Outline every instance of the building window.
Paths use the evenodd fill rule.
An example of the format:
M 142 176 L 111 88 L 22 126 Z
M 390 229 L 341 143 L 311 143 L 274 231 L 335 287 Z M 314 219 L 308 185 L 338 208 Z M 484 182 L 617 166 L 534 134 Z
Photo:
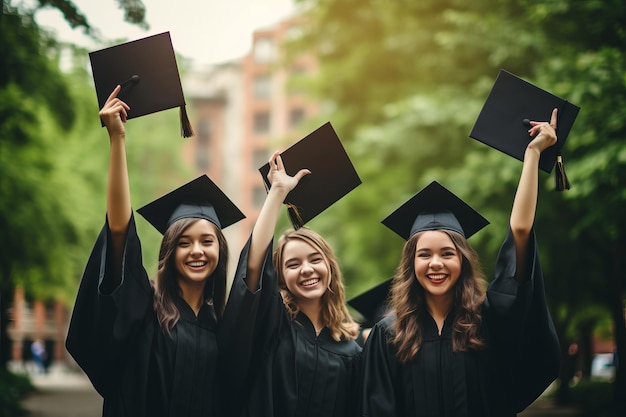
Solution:
M 197 133 L 197 137 L 198 145 L 201 146 L 208 145 L 210 141 L 211 131 L 211 124 L 210 120 L 206 119 L 201 119 L 198 123 Z
M 194 156 L 196 169 L 200 171 L 208 171 L 210 163 L 209 152 L 211 136 L 211 121 L 208 119 L 202 119 L 198 122 L 197 129 L 197 134 L 195 154 Z
M 255 41 L 253 53 L 254 60 L 259 63 L 269 63 L 273 61 L 274 55 L 274 44 L 271 38 L 260 38 Z
M 198 171 L 208 171 L 210 167 L 210 161 L 209 157 L 208 148 L 204 147 L 197 147 L 195 154 L 195 165 Z
M 258 99 L 265 99 L 271 97 L 271 86 L 272 78 L 267 75 L 262 75 L 255 77 L 253 85 L 254 97 Z
M 294 41 L 298 40 L 302 38 L 304 33 L 302 26 L 298 25 L 295 25 L 290 27 L 286 30 L 285 37 L 288 41 Z
M 262 112 L 257 112 L 254 116 L 254 134 L 265 134 L 269 133 L 270 129 L 270 114 L 266 110 Z
M 290 69 L 287 88 L 289 94 L 293 96 L 297 95 L 301 95 L 305 90 L 307 78 L 309 72 L 307 68 L 303 66 L 295 66 Z
M 270 156 L 267 150 L 265 149 L 256 149 L 253 153 L 253 159 L 254 169 L 258 169 L 265 165 L 267 163 Z
M 305 117 L 305 110 L 302 108 L 294 108 L 290 110 L 289 115 L 289 123 L 290 127 L 296 127 Z

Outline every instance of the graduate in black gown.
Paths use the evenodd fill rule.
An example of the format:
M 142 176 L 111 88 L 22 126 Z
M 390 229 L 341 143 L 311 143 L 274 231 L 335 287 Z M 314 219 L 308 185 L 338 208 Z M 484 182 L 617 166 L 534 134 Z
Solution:
M 108 131 L 110 143 L 106 222 L 96 242 L 83 275 L 72 316 L 66 342 L 67 349 L 87 375 L 103 399 L 103 417 L 219 416 L 217 388 L 217 326 L 225 305 L 228 246 L 221 229 L 243 218 L 242 214 L 207 176 L 200 177 L 138 210 L 149 222 L 163 234 L 156 280 L 151 282 L 142 263 L 142 252 L 131 204 L 125 149 L 126 134 L 124 125 L 130 107 L 117 96 L 121 88 L 117 85 L 99 114 Z
M 238 396 L 239 400 L 227 400 L 228 404 L 234 406 L 229 415 L 289 417 L 304 416 L 344 417 L 353 415 L 356 408 L 356 386 L 361 348 L 354 340 L 357 329 L 345 306 L 344 288 L 338 262 L 329 244 L 317 233 L 306 227 L 288 230 L 280 237 L 272 259 L 272 240 L 277 219 L 285 198 L 303 177 L 313 180 L 316 170 L 300 170 L 293 176 L 287 175 L 280 155 L 277 151 L 270 159 L 269 181 L 271 185 L 267 198 L 254 227 L 250 241 L 242 254 L 225 313 L 221 338 L 227 339 L 220 346 L 221 362 L 229 369 L 224 373 L 233 380 L 228 386 L 229 396 Z
M 355 309 L 360 317 L 356 319 L 359 324 L 359 329 L 356 341 L 360 346 L 364 346 L 372 327 L 387 314 L 388 307 L 387 303 L 388 301 L 392 278 L 390 278 L 373 287 L 347 301 L 348 305 Z
M 549 122 L 532 122 L 529 132 L 532 139 L 526 148 L 521 176 L 511 212 L 509 231 L 498 255 L 494 279 L 486 290 L 477 255 L 466 240 L 489 222 L 437 182 L 433 182 L 382 222 L 407 240 L 391 287 L 390 314 L 375 325 L 370 334 L 363 352 L 361 387 L 361 415 L 371 417 L 401 416 L 430 417 L 512 417 L 537 398 L 559 374 L 559 344 L 545 301 L 543 282 L 533 227 L 538 191 L 538 162 L 541 153 L 556 142 L 557 112 L 555 108 Z

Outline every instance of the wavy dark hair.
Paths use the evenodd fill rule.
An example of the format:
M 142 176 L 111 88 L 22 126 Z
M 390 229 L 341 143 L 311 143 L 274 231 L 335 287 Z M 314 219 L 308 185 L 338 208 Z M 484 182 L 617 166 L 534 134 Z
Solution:
M 173 223 L 164 234 L 159 253 L 154 302 L 154 308 L 160 325 L 169 333 L 180 318 L 180 314 L 174 302 L 174 295 L 182 295 L 178 282 L 178 273 L 175 261 L 175 254 L 179 239 L 186 229 L 201 219 L 195 218 L 183 218 Z M 215 228 L 219 246 L 219 259 L 215 270 L 207 279 L 204 290 L 205 302 L 212 303 L 217 319 L 221 318 L 226 303 L 226 283 L 228 259 L 229 252 L 226 240 L 220 228 L 216 226 Z
M 321 299 L 322 308 L 321 316 L 324 323 L 329 329 L 334 340 L 343 341 L 354 338 L 354 322 L 347 309 L 345 301 L 345 291 L 338 261 L 332 249 L 326 240 L 316 232 L 306 227 L 302 227 L 296 230 L 292 229 L 287 230 L 280 236 L 273 255 L 273 261 L 279 277 L 279 285 L 285 306 L 291 318 L 295 318 L 299 311 L 296 299 L 288 289 L 286 285 L 283 273 L 283 249 L 288 242 L 294 240 L 301 240 L 319 251 L 323 258 L 329 270 L 329 286 Z
M 416 254 L 417 243 L 424 232 L 420 232 L 411 237 L 404 246 L 401 260 L 392 282 L 390 300 L 391 308 L 396 317 L 394 327 L 395 333 L 391 341 L 396 349 L 396 356 L 400 362 L 405 363 L 414 358 L 422 345 L 422 332 L 419 325 L 418 315 L 427 308 L 424 290 L 418 281 L 415 272 L 414 262 Z M 449 236 L 462 257 L 461 273 L 455 287 L 454 307 L 456 311 L 456 317 L 453 323 L 453 351 L 479 350 L 485 348 L 485 343 L 480 334 L 480 326 L 481 320 L 480 307 L 485 298 L 486 292 L 486 282 L 475 250 L 470 246 L 465 237 L 453 231 L 439 230 Z

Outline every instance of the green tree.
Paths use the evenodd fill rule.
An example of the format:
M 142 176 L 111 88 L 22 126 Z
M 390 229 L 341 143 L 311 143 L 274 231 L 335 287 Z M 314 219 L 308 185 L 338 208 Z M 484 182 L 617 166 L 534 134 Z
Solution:
M 626 365 L 626 324 L 624 315 L 626 295 L 626 262 L 623 257 L 626 246 L 624 239 L 626 222 L 623 215 L 626 204 L 626 60 L 623 52 L 626 48 L 626 31 L 623 24 L 626 19 L 626 5 L 617 1 L 604 1 L 582 2 L 570 1 L 566 2 L 548 2 L 542 7 L 528 5 L 531 16 L 541 19 L 552 41 L 546 48 L 550 57 L 541 68 L 543 82 L 559 86 L 565 96 L 581 104 L 582 110 L 576 125 L 577 133 L 567 145 L 568 174 L 576 186 L 566 194 L 568 217 L 572 222 L 564 235 L 567 242 L 576 242 L 569 254 L 563 254 L 561 265 L 572 259 L 581 260 L 573 264 L 578 268 L 571 272 L 580 284 L 579 290 L 606 309 L 612 318 L 618 357 L 618 367 L 614 384 L 614 397 L 617 416 L 626 414 Z
M 0 222 L 2 233 L 0 252 L 1 306 L 5 309 L 12 296 L 14 284 L 26 276 L 43 276 L 48 268 L 64 269 L 59 262 L 49 255 L 67 235 L 74 233 L 66 217 L 55 218 L 53 214 L 62 202 L 42 180 L 50 178 L 54 168 L 49 156 L 53 145 L 54 125 L 68 127 L 74 116 L 69 93 L 58 71 L 43 52 L 47 49 L 31 16 L 21 16 L 3 11 L 1 27 L 2 71 L 3 75 L 0 87 L 0 187 L 3 197 L 0 206 Z M 7 360 L 6 314 L 2 314 L 2 364 Z
M 0 54 L 0 187 L 2 198 L 0 205 L 0 306 L 2 310 L 0 325 L 0 366 L 5 367 L 9 350 L 6 328 L 8 317 L 6 310 L 11 301 L 15 284 L 23 285 L 37 296 L 59 297 L 70 281 L 75 279 L 74 249 L 81 247 L 83 232 L 76 208 L 94 199 L 88 182 L 75 181 L 81 170 L 71 163 L 77 152 L 69 147 L 67 152 L 58 152 L 67 142 L 67 136 L 72 129 L 82 102 L 76 101 L 66 79 L 58 67 L 59 45 L 38 27 L 33 17 L 38 7 L 55 7 L 63 12 L 70 25 L 90 31 L 88 22 L 69 1 L 40 1 L 34 10 L 19 10 L 4 1 L 0 24 Z M 136 10 L 141 2 L 120 2 L 121 7 L 133 6 L 134 11 L 127 14 L 128 19 L 143 20 L 143 15 Z

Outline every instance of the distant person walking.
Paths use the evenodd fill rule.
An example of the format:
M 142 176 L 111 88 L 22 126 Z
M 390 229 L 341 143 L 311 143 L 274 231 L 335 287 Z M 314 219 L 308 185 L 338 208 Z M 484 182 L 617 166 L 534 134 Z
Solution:
M 41 339 L 36 339 L 31 345 L 30 349 L 32 354 L 33 360 L 36 366 L 35 373 L 38 374 L 46 374 L 46 369 L 45 362 L 47 358 L 47 355 L 44 344 Z

